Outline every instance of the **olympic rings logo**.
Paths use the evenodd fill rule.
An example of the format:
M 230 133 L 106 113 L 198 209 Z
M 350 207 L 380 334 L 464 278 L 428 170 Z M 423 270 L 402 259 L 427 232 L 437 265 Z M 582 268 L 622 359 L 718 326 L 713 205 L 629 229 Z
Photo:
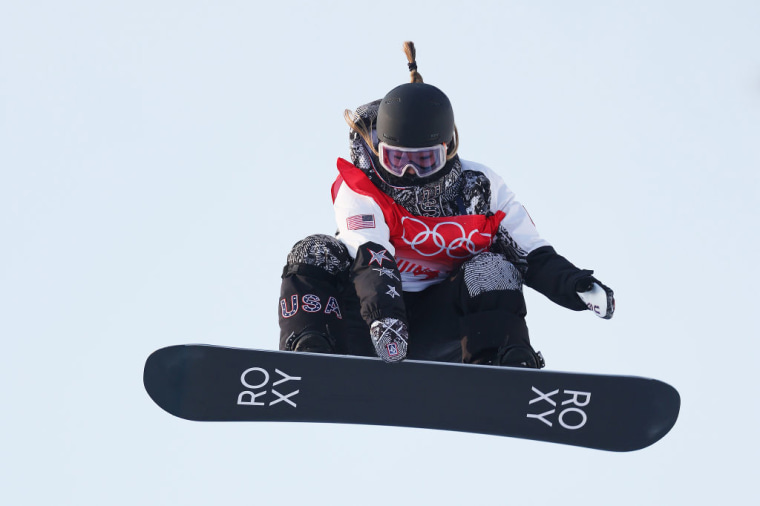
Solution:
M 433 257 L 445 252 L 449 258 L 462 259 L 468 258 L 483 251 L 490 245 L 492 234 L 481 233 L 478 229 L 473 229 L 468 235 L 462 224 L 452 221 L 442 222 L 435 225 L 432 230 L 423 221 L 409 217 L 402 217 L 401 223 L 404 228 L 402 235 L 403 241 L 419 254 L 426 257 Z M 406 236 L 408 230 L 412 233 L 416 233 L 410 241 Z M 455 227 L 452 229 L 444 230 L 446 237 L 439 230 L 447 226 Z M 405 226 L 407 220 L 415 223 L 410 227 Z M 455 234 L 459 237 L 451 237 Z M 447 245 L 447 236 L 449 240 Z

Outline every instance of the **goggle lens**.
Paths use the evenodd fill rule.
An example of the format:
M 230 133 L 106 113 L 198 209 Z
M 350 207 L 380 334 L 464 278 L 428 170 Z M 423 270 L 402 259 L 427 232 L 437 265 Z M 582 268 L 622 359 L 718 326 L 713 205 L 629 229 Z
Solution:
M 435 146 L 419 148 L 407 148 L 391 146 L 383 142 L 378 144 L 381 164 L 387 171 L 396 176 L 401 177 L 410 169 L 413 169 L 415 173 L 418 177 L 427 177 L 441 170 L 446 164 L 446 144 L 440 144 Z

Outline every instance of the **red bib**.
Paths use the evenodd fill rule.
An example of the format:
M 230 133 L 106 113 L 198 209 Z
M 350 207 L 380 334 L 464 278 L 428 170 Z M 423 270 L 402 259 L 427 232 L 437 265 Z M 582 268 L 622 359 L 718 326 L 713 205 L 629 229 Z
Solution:
M 338 159 L 339 175 L 332 187 L 333 201 L 341 184 L 345 182 L 352 191 L 372 198 L 381 208 L 386 222 L 390 230 L 390 241 L 396 250 L 396 259 L 407 259 L 422 263 L 441 271 L 449 271 L 465 260 L 481 252 L 489 250 L 494 236 L 505 214 L 502 210 L 490 216 L 480 215 L 469 215 L 442 217 L 426 217 L 413 215 L 374 185 L 362 171 L 344 159 Z

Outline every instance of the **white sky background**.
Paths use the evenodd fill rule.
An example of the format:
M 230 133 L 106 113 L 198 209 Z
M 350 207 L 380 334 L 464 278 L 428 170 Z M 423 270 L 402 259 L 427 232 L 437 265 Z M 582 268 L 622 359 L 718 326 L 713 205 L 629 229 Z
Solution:
M 756 499 L 758 340 L 756 316 L 760 141 L 760 2 L 748 1 L 450 2 L 186 2 L 4 2 L 0 7 L 0 313 L 2 405 L 0 503 L 17 505 L 394 504 L 747 504 Z M 461 136 L 461 155 L 497 169 L 529 209 L 542 234 L 577 265 L 590 268 L 617 292 L 618 312 L 611 322 L 561 308 L 528 291 L 531 336 L 552 369 L 650 376 L 672 383 L 682 394 L 682 415 L 670 435 L 647 450 L 620 454 L 496 437 L 385 427 L 279 424 L 205 424 L 182 421 L 159 410 L 142 389 L 142 366 L 150 351 L 167 345 L 194 342 L 267 349 L 277 348 L 276 308 L 281 268 L 290 246 L 308 233 L 335 231 L 329 196 L 337 157 L 349 154 L 342 111 L 379 97 L 409 79 L 401 44 L 416 41 L 421 74 L 451 97 Z

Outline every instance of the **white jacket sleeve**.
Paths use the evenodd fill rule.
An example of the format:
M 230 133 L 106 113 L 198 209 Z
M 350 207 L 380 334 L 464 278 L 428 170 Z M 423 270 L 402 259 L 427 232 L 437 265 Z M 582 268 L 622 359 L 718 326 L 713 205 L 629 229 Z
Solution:
M 463 167 L 468 170 L 472 170 L 484 173 L 490 181 L 491 193 L 491 212 L 503 211 L 506 215 L 500 224 L 515 242 L 515 246 L 525 255 L 541 247 L 551 245 L 541 237 L 528 213 L 520 202 L 516 200 L 515 195 L 508 187 L 501 176 L 486 166 L 473 162 L 462 160 Z
M 527 259 L 528 268 L 524 278 L 525 284 L 541 293 L 556 303 L 573 310 L 586 310 L 586 305 L 577 294 L 575 287 L 578 280 L 592 275 L 593 271 L 580 269 L 556 252 L 552 246 L 539 235 L 533 222 L 525 209 L 516 199 L 514 194 L 506 185 L 500 176 L 485 166 L 468 162 L 468 168 L 482 172 L 488 177 L 491 183 L 491 211 L 503 210 L 506 214 L 501 224 L 519 250 Z
M 370 197 L 356 193 L 344 183 L 339 189 L 334 202 L 334 209 L 336 221 L 338 228 L 338 238 L 346 245 L 352 258 L 356 258 L 358 248 L 369 241 L 382 245 L 390 255 L 395 255 L 395 249 L 390 241 L 390 230 L 385 220 L 380 206 Z

